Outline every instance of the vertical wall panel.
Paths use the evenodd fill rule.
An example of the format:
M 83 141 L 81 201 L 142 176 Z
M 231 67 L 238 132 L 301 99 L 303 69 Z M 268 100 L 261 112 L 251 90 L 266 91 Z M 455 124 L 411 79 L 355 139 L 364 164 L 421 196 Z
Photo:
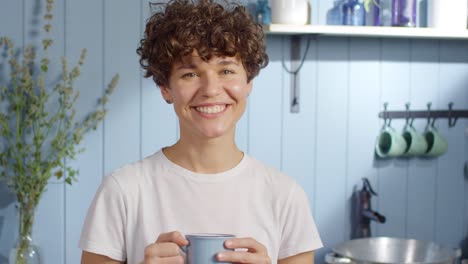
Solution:
M 313 207 L 316 174 L 314 174 L 315 169 L 315 139 L 316 121 L 315 117 L 317 82 L 317 69 L 316 65 L 317 53 L 317 41 L 311 40 L 307 54 L 304 63 L 299 72 L 300 80 L 299 84 L 300 94 L 300 113 L 291 113 L 291 81 L 293 75 L 283 71 L 284 78 L 282 95 L 283 99 L 283 106 L 282 110 L 284 114 L 282 128 L 283 133 L 282 152 L 282 167 L 283 171 L 296 180 L 304 189 L 308 195 L 311 207 Z M 287 54 L 286 58 L 289 58 L 290 48 L 289 38 L 285 43 L 283 52 Z M 307 37 L 304 37 L 301 47 L 301 58 L 306 51 Z M 292 70 L 288 59 L 287 66 L 289 70 L 296 71 L 298 63 Z
M 77 61 L 83 48 L 87 48 L 87 56 L 81 71 L 81 75 L 75 83 L 76 89 L 80 91 L 80 97 L 76 103 L 78 120 L 83 120 L 89 112 L 94 110 L 97 105 L 97 99 L 103 95 L 108 79 L 103 80 L 103 54 L 104 50 L 103 35 L 103 3 L 96 4 L 94 0 L 74 1 L 68 0 L 66 4 L 66 39 L 65 46 L 67 58 L 72 62 Z M 100 183 L 103 176 L 103 123 L 100 123 L 96 130 L 91 132 L 84 137 L 80 147 L 86 148 L 84 152 L 77 156 L 76 160 L 68 160 L 67 164 L 79 170 L 78 181 L 66 187 L 65 208 L 65 225 L 66 229 L 65 238 L 65 263 L 78 263 L 82 252 L 78 247 L 78 243 L 85 217 L 89 206 Z M 86 19 L 83 19 L 83 14 L 86 14 Z
M 437 174 L 437 164 L 436 160 L 417 157 L 410 159 L 408 171 L 408 191 L 407 237 L 417 239 L 426 240 L 430 241 L 434 239 L 435 221 L 436 178 Z M 437 97 L 437 90 L 439 81 L 438 64 L 437 66 L 439 51 L 438 41 L 424 41 L 412 40 L 410 43 L 411 58 L 410 65 L 411 82 L 410 87 L 410 97 L 411 109 L 416 110 L 423 110 L 427 108 L 427 103 Z M 427 124 L 427 119 L 415 119 L 413 123 L 414 127 L 422 134 Z
M 35 220 L 33 228 L 33 240 L 40 246 L 41 260 L 45 263 L 58 263 L 63 262 L 64 258 L 64 186 L 63 182 L 58 182 L 52 178 L 47 186 L 36 211 Z M 54 3 L 51 39 L 54 39 L 54 43 L 48 51 L 50 60 L 54 62 L 49 65 L 46 81 L 46 86 L 51 90 L 56 84 L 56 79 L 60 76 L 61 72 L 60 58 L 64 55 L 64 1 L 59 1 Z M 42 40 L 46 37 L 43 30 L 44 22 L 43 17 L 46 7 L 45 2 L 40 0 L 25 1 L 25 13 L 24 21 L 25 29 L 24 33 L 25 45 L 32 44 L 39 48 L 37 56 L 39 62 L 43 55 L 42 51 Z M 48 111 L 53 111 L 53 107 Z M 52 96 L 51 100 L 54 100 Z
M 104 81 L 110 80 L 115 73 L 119 73 L 120 77 L 120 82 L 114 94 L 109 103 L 109 112 L 105 120 L 104 135 L 104 149 L 105 153 L 104 160 L 104 166 L 106 174 L 127 163 L 135 161 L 139 159 L 141 154 L 140 137 L 141 124 L 140 107 L 140 72 L 136 50 L 140 36 L 141 16 L 140 18 L 141 10 L 138 3 L 121 0 L 114 0 L 110 1 L 105 1 L 104 18 L 104 30 L 105 60 Z
M 144 72 L 142 68 L 138 74 L 141 81 L 141 144 L 142 158 L 152 154 L 162 148 L 174 144 L 177 139 L 177 118 L 173 109 L 173 105 L 168 105 L 163 99 L 159 87 L 157 87 L 152 78 L 143 78 Z M 142 0 L 141 3 L 142 10 L 140 32 L 139 38 L 142 38 L 144 33 L 146 21 L 151 15 L 151 11 L 149 7 L 148 1 Z M 134 94 L 137 89 L 133 89 Z
M 0 182 L 0 263 L 7 263 L 10 250 L 13 246 L 18 235 L 17 212 L 15 207 L 16 203 L 16 197 L 4 184 Z M 22 47 L 23 43 L 23 32 L 24 20 L 23 15 L 24 5 L 23 1 L 13 0 L 2 1 L 0 12 L 0 37 L 7 36 L 12 40 L 17 47 Z M 8 62 L 4 57 L 0 55 L 0 84 L 3 85 L 6 83 L 3 81 L 9 78 L 9 66 Z M 4 107 L 0 105 L 0 111 L 4 111 Z M 3 46 L 0 52 L 3 53 Z
M 281 47 L 281 37 L 277 36 L 267 36 L 267 51 L 270 58 L 270 63 L 268 67 L 262 71 L 260 75 L 255 80 L 255 87 L 253 87 L 249 100 L 249 142 L 248 142 L 250 154 L 256 158 L 278 168 L 281 166 L 281 133 L 282 113 L 281 109 L 282 95 L 282 85 Z M 266 118 L 265 114 L 269 115 Z
M 237 124 L 235 140 L 238 147 L 241 151 L 248 153 L 249 151 L 248 139 L 249 127 L 249 111 L 250 113 L 249 107 L 250 103 L 247 103 L 246 109 L 243 115 Z M 256 83 L 254 79 L 254 88 L 256 85 Z
M 349 94 L 347 144 L 348 144 L 347 163 L 347 171 L 343 178 L 346 182 L 345 203 L 346 201 L 345 228 L 345 239 L 350 239 L 352 234 L 351 217 L 353 206 L 353 192 L 362 190 L 362 178 L 368 178 L 377 193 L 377 170 L 373 167 L 375 139 L 381 127 L 377 113 L 382 109 L 379 103 L 380 87 L 380 69 L 379 65 L 380 43 L 379 39 L 351 39 L 349 47 L 350 56 L 349 71 Z M 378 211 L 377 196 L 372 197 L 372 209 Z M 375 235 L 374 225 L 371 225 L 371 230 Z
M 406 233 L 405 227 L 406 221 L 407 203 L 407 171 L 408 159 L 386 159 L 384 160 L 377 160 L 376 163 L 379 168 L 379 207 L 380 213 L 384 214 L 387 218 L 387 222 L 383 225 L 378 225 L 376 234 L 380 235 L 405 237 Z M 382 82 L 382 88 L 381 103 L 389 102 L 389 110 L 396 109 L 404 109 L 404 105 L 409 99 L 409 91 L 410 79 L 409 72 L 410 68 L 409 61 L 409 40 L 404 40 L 384 39 L 382 42 L 381 64 Z M 404 120 L 393 120 L 391 124 L 397 131 L 401 131 L 404 124 Z
M 463 212 L 461 209 L 464 205 L 464 191 L 463 164 L 466 159 L 464 146 L 460 143 L 465 140 L 463 126 L 458 125 L 449 129 L 447 119 L 436 121 L 441 133 L 447 138 L 449 146 L 447 153 L 439 158 L 439 162 L 437 182 L 437 198 L 436 239 L 442 243 L 446 244 L 453 247 L 458 246 L 462 238 L 463 226 Z M 453 102 L 455 107 L 467 107 L 466 100 L 467 96 L 468 68 L 466 62 L 467 47 L 456 41 L 449 42 L 441 41 L 440 66 L 440 80 L 439 93 L 440 107 L 447 109 L 449 102 Z
M 309 0 L 309 5 L 311 9 L 309 10 L 311 11 L 310 14 L 309 22 L 314 25 L 318 24 L 319 22 L 319 13 L 320 5 L 321 5 L 320 1 Z
M 318 258 L 323 259 L 324 252 L 344 240 L 345 236 L 344 230 L 345 222 L 345 194 L 346 188 L 344 180 L 346 173 L 346 157 L 347 153 L 346 138 L 347 125 L 348 93 L 349 62 L 343 63 L 349 59 L 348 46 L 341 43 L 348 39 L 330 38 L 320 38 L 318 45 L 318 85 L 317 100 L 316 169 L 317 182 L 315 207 L 316 221 L 319 229 L 323 236 L 324 248 L 317 253 Z
M 463 236 L 464 234 L 463 248 L 465 256 L 468 257 L 468 120 L 467 120 L 463 123 L 465 123 L 465 152 L 464 175 L 464 188 L 465 186 L 464 193 L 464 211 L 465 215 L 464 222 L 464 229 Z M 468 98 L 467 101 L 465 105 L 468 105 Z M 468 63 L 468 59 L 467 57 L 467 61 Z

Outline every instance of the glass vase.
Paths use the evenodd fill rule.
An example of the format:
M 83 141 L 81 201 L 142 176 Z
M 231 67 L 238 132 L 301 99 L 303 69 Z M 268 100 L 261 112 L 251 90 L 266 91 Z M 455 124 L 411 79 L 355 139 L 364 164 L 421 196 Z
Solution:
M 40 264 L 40 259 L 38 247 L 34 245 L 30 236 L 26 236 L 24 237 L 20 237 L 14 247 L 11 249 L 9 259 L 9 264 Z
M 38 247 L 34 245 L 31 237 L 33 224 L 34 220 L 35 206 L 31 203 L 20 203 L 18 210 L 19 214 L 19 234 L 18 239 L 13 248 L 11 249 L 9 259 L 9 264 L 40 264 L 40 258 L 39 254 Z

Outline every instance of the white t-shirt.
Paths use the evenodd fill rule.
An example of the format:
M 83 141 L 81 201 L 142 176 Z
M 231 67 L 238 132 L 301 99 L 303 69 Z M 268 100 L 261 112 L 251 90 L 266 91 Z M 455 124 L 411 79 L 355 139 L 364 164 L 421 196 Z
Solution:
M 134 264 L 140 263 L 144 258 L 144 248 L 155 241 L 159 234 L 176 230 L 186 233 L 227 233 L 242 237 L 251 237 L 265 245 L 274 264 L 280 259 L 320 248 L 322 244 L 313 219 L 305 192 L 295 181 L 273 168 L 267 166 L 246 154 L 237 166 L 225 172 L 217 174 L 206 174 L 194 173 L 168 160 L 160 150 L 151 156 L 117 170 L 104 179 L 89 209 L 83 228 L 79 245 L 83 250 L 107 256 L 113 259 Z

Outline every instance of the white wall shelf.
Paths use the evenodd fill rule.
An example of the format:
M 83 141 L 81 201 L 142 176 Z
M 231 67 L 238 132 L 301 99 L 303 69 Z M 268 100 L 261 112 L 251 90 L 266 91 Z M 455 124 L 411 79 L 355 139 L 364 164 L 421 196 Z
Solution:
M 290 58 L 292 63 L 297 66 L 297 62 L 301 61 L 300 48 L 301 50 L 301 36 L 327 36 L 350 37 L 396 38 L 436 40 L 468 40 L 468 30 L 450 30 L 431 28 L 386 27 L 362 26 L 342 26 L 320 25 L 296 25 L 276 24 L 264 25 L 264 30 L 267 35 L 289 35 L 291 43 L 290 48 L 291 57 Z M 291 112 L 299 112 L 299 93 L 298 78 L 298 70 L 293 73 L 291 85 Z
M 387 38 L 436 39 L 463 39 L 468 40 L 468 30 L 450 30 L 431 28 L 416 28 L 394 27 L 355 26 L 341 26 L 319 25 L 295 25 L 271 24 L 264 27 L 266 34 L 271 35 L 316 35 L 331 36 L 354 37 L 370 37 Z

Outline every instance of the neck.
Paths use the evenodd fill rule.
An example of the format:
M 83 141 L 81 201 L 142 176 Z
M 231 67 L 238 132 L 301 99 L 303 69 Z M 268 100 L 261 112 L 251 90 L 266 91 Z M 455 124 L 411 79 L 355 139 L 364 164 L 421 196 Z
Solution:
M 204 140 L 186 140 L 182 137 L 175 145 L 162 149 L 167 158 L 176 164 L 194 172 L 209 174 L 220 173 L 233 168 L 242 160 L 244 153 L 239 150 L 234 141 L 234 137 L 231 139 L 219 138 Z

